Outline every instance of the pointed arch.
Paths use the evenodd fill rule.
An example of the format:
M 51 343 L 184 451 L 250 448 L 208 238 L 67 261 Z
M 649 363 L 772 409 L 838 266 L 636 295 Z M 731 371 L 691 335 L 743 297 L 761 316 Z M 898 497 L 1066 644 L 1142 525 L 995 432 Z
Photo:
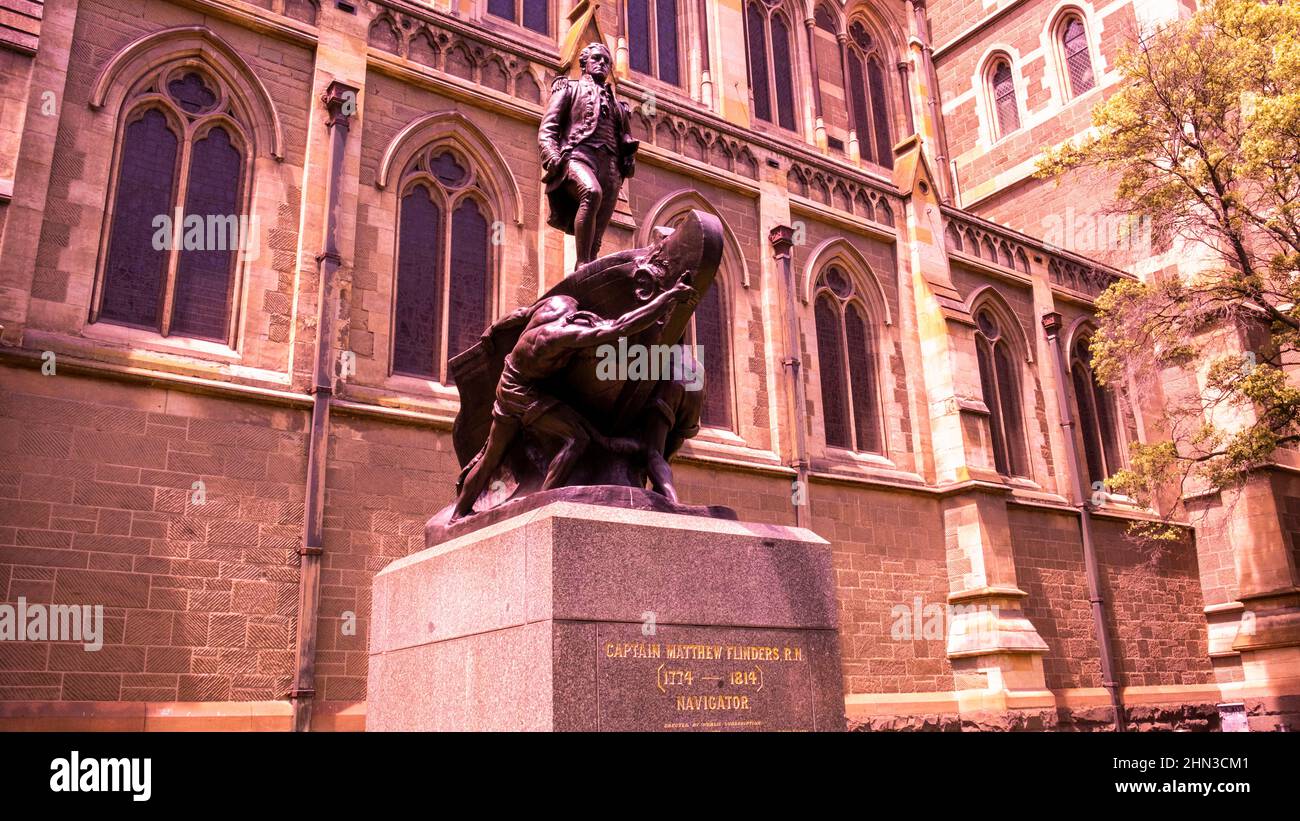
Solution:
M 205 26 L 180 26 L 145 35 L 119 50 L 102 68 L 93 85 L 89 98 L 89 106 L 94 110 L 116 111 L 139 78 L 166 64 L 189 58 L 201 60 L 221 80 L 238 91 L 233 102 L 251 124 L 255 153 L 267 153 L 279 162 L 284 156 L 282 127 L 274 104 L 265 86 L 257 75 L 231 46 Z
M 948 222 L 945 226 L 945 240 L 948 249 L 960 252 L 964 251 L 964 243 L 961 230 L 952 222 Z
M 989 285 L 977 290 L 968 303 L 970 314 L 975 323 L 974 344 L 982 398 L 989 413 L 990 444 L 995 468 L 1000 475 L 1030 478 L 1033 470 L 1029 441 L 1026 408 L 1032 408 L 1032 394 L 1028 389 L 1033 380 L 1028 369 L 1028 340 L 1019 321 L 1000 293 Z
M 443 138 L 424 142 L 403 162 L 401 174 L 383 200 L 392 202 L 395 214 L 394 259 L 390 321 L 390 373 L 450 385 L 454 382 L 450 359 L 471 347 L 494 314 L 493 306 L 500 302 L 499 273 L 502 263 L 501 244 L 491 241 L 498 199 L 481 164 L 470 158 L 460 143 Z
M 1124 416 L 1132 413 L 1132 408 L 1123 406 L 1118 395 L 1109 387 L 1098 383 L 1092 368 L 1091 353 L 1086 344 L 1096 328 L 1090 317 L 1084 315 L 1072 323 L 1066 336 L 1069 346 L 1065 349 L 1069 368 L 1069 385 L 1082 452 L 1088 477 L 1094 488 L 1101 489 L 1103 482 L 1125 466 L 1127 461 L 1127 444 L 1124 440 Z
M 1034 360 L 1032 342 L 1010 305 L 994 285 L 983 285 L 972 292 L 965 303 L 968 314 L 973 317 L 978 310 L 985 309 L 992 311 L 1007 328 L 1014 329 L 1012 345 L 1027 364 L 1032 364 Z
M 886 351 L 889 342 L 881 319 L 885 305 L 868 267 L 843 248 L 831 246 L 828 253 L 815 255 L 821 263 L 811 269 L 814 275 L 813 288 L 812 328 L 816 354 L 816 374 L 820 389 L 820 411 L 824 441 L 827 447 L 888 457 L 885 391 L 881 382 L 888 371 Z
M 1091 316 L 1083 315 L 1071 321 L 1062 338 L 1065 350 L 1072 351 L 1080 338 L 1091 337 L 1096 331 L 1096 325 Z
M 862 20 L 871 32 L 879 37 L 884 45 L 884 53 L 896 64 L 908 41 L 908 36 L 905 30 L 892 15 L 880 13 L 875 4 L 866 0 L 849 0 L 844 8 L 845 31 L 848 24 L 854 20 Z
M 636 244 L 643 247 L 651 243 L 654 232 L 659 226 L 668 225 L 691 209 L 697 209 L 716 216 L 723 229 L 724 252 L 722 262 L 713 284 L 694 311 L 683 338 L 687 343 L 701 346 L 705 377 L 705 390 L 701 421 L 707 427 L 737 432 L 742 418 L 738 401 L 741 385 L 737 383 L 736 351 L 743 349 L 745 334 L 742 323 L 747 321 L 736 311 L 737 297 L 733 289 L 738 278 L 743 288 L 749 287 L 747 266 L 739 243 L 724 219 L 711 204 L 694 189 L 680 189 L 665 196 L 649 210 L 647 219 L 642 220 Z
M 996 142 L 1021 129 L 1024 123 L 1021 106 L 1021 98 L 1024 82 L 1020 74 L 1020 54 L 1015 50 L 1003 45 L 995 45 L 990 47 L 980 59 L 976 82 L 983 101 L 982 109 L 990 142 Z
M 511 215 L 516 225 L 523 226 L 523 217 L 521 207 L 522 197 L 517 183 L 499 150 L 482 130 L 462 113 L 450 110 L 431 113 L 415 119 L 396 134 L 385 149 L 377 172 L 375 186 L 381 190 L 387 189 L 395 169 L 400 173 L 414 154 L 434 143 L 441 142 L 453 143 L 461 150 L 481 169 L 490 193 L 497 200 L 503 213 Z
M 1050 55 L 1056 79 L 1055 85 L 1062 101 L 1067 102 L 1092 90 L 1098 86 L 1101 54 L 1097 40 L 1098 24 L 1090 3 L 1065 0 L 1054 7 L 1049 15 L 1043 37 Z
M 824 241 L 813 249 L 805 265 L 801 297 L 805 304 L 809 303 L 817 277 L 826 267 L 839 260 L 846 269 L 858 278 L 863 288 L 862 296 L 877 319 L 885 326 L 892 326 L 892 316 L 886 295 L 873 269 L 859 250 L 843 238 L 832 238 Z
M 842 33 L 845 29 L 845 17 L 843 8 L 837 3 L 827 0 L 817 0 L 813 5 L 812 14 L 816 25 L 833 34 Z
M 727 259 L 734 259 L 741 286 L 747 289 L 751 287 L 750 275 L 745 258 L 741 251 L 742 247 L 727 222 L 713 205 L 695 189 L 682 188 L 669 193 L 661 198 L 648 212 L 640 227 L 637 240 L 638 248 L 650 245 L 653 228 L 664 223 L 667 218 L 687 209 L 699 209 L 718 217 L 723 229 L 725 251 L 723 259 L 725 266 Z
M 787 130 L 802 133 L 807 94 L 812 94 L 811 88 L 804 88 L 804 76 L 799 68 L 808 62 L 808 42 L 802 21 L 811 18 L 813 12 L 807 0 L 744 0 L 741 6 L 751 113 L 757 119 Z
M 386 10 L 380 12 L 371 22 L 367 32 L 367 41 L 369 45 L 403 56 L 405 42 L 396 18 Z

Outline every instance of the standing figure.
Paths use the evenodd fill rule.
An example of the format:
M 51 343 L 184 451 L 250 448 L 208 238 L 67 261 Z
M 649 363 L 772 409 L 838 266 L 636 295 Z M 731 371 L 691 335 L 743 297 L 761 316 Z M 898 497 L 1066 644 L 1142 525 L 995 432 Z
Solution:
M 604 44 L 594 43 L 585 47 L 578 57 L 583 76 L 574 81 L 562 76 L 555 81 L 548 107 L 539 127 L 539 145 L 550 211 L 547 224 L 575 236 L 578 266 L 596 259 L 603 234 L 615 209 L 623 180 L 634 174 L 634 156 L 640 142 L 630 136 L 630 113 L 627 105 L 617 100 L 607 80 L 612 67 L 612 56 Z

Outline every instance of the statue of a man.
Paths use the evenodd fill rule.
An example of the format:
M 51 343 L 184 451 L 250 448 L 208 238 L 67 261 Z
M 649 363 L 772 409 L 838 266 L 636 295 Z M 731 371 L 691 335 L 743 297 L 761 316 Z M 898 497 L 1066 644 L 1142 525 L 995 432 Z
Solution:
M 634 174 L 634 156 L 640 142 L 630 136 L 630 113 L 627 105 L 617 100 L 607 80 L 612 67 L 612 56 L 604 44 L 594 43 L 583 49 L 578 58 L 583 74 L 576 82 L 562 76 L 555 81 L 548 107 L 539 127 L 539 145 L 550 210 L 548 225 L 575 235 L 578 265 L 595 260 L 605 230 L 614 211 L 623 180 Z

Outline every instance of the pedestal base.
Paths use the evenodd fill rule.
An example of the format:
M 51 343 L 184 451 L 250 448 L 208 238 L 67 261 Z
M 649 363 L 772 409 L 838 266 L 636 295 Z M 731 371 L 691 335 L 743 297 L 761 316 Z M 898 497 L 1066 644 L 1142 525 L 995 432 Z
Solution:
M 829 544 L 808 530 L 656 512 L 555 502 L 394 562 L 374 578 L 367 730 L 535 730 L 600 731 L 679 730 L 843 730 L 844 712 L 834 575 Z

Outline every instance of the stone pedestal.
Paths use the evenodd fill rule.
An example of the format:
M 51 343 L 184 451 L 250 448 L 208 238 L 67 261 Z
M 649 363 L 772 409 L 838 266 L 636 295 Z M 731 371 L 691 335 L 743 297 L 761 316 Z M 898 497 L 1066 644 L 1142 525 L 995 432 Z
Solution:
M 557 501 L 395 561 L 374 580 L 367 730 L 552 730 L 575 731 L 740 730 L 843 730 L 844 704 L 837 627 L 836 587 L 829 544 L 809 530 Z

